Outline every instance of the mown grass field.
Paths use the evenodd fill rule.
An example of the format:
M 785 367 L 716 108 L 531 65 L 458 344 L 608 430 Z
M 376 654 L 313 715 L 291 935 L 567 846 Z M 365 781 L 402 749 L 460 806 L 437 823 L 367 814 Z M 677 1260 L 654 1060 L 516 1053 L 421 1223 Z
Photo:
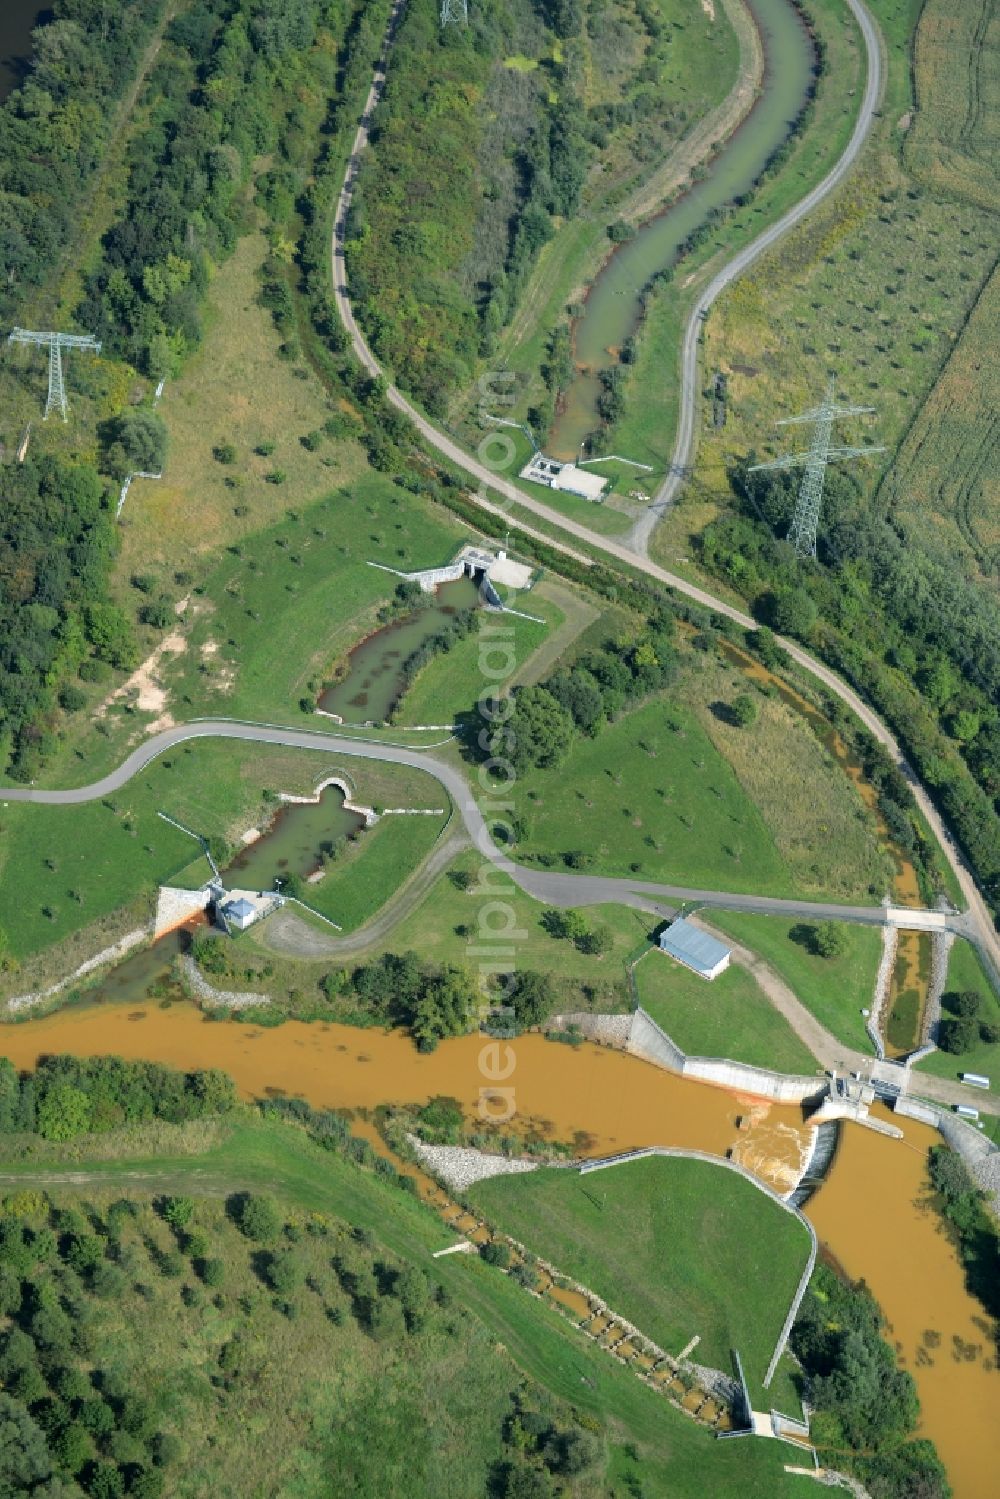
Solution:
M 813 734 L 778 698 L 758 696 L 760 711 L 754 725 L 740 730 L 727 721 L 727 705 L 748 686 L 738 673 L 691 652 L 676 688 L 628 713 L 593 739 L 578 738 L 557 770 L 530 770 L 514 787 L 515 809 L 527 828 L 516 853 L 559 862 L 568 851 L 583 850 L 597 871 L 695 887 L 774 894 L 823 894 L 837 901 L 882 894 L 888 882 L 886 858 L 878 847 L 875 828 L 855 791 Z
M 322 778 L 342 771 L 335 755 L 210 740 L 191 741 L 155 761 L 113 797 L 73 807 L 13 804 L 0 808 L 0 908 L 17 916 L 4 921 L 14 958 L 41 960 L 3 978 L 7 992 L 19 993 L 31 987 L 35 977 L 60 977 L 101 947 L 99 924 L 123 908 L 132 926 L 151 914 L 157 884 L 178 878 L 195 886 L 211 873 L 193 841 L 158 817 L 161 810 L 205 837 L 220 838 L 230 846 L 274 810 L 264 793 L 310 794 Z M 403 873 L 424 855 L 443 823 L 441 818 L 398 818 L 377 825 L 371 846 L 361 842 L 344 872 L 350 895 L 330 877 L 330 900 L 359 907 L 386 899 Z M 354 763 L 345 774 L 360 798 L 392 805 L 443 806 L 440 784 L 418 772 L 382 765 L 371 770 Z M 391 824 L 422 824 L 397 832 Z
M 785 980 L 803 1004 L 835 1036 L 846 1045 L 866 1052 L 872 1048 L 860 1009 L 870 1008 L 881 952 L 881 930 L 844 922 L 841 928 L 848 948 L 842 957 L 824 958 L 809 949 L 809 924 L 782 918 L 712 911 L 711 923 L 760 956 Z
M 728 1371 L 733 1347 L 739 1349 L 753 1396 L 761 1396 L 763 1377 L 810 1248 L 805 1229 L 759 1190 L 733 1172 L 701 1161 L 652 1157 L 586 1176 L 554 1169 L 478 1182 L 468 1194 L 490 1221 L 602 1297 L 617 1312 L 675 1356 L 698 1334 L 697 1360 Z
M 989 981 L 974 948 L 962 939 L 956 939 L 950 951 L 945 990 L 946 995 L 949 991 L 973 990 L 979 993 L 981 1001 L 979 1018 L 986 1023 L 1000 1024 L 1000 1000 Z M 939 1077 L 955 1079 L 959 1073 L 969 1071 L 988 1076 L 991 1081 L 991 1091 L 1000 1093 L 1000 1044 L 992 1044 L 981 1040 L 969 1053 L 953 1054 L 939 1049 L 917 1064 L 920 1069 Z
M 64 1160 L 73 1162 L 74 1185 L 48 1181 L 54 1162 L 24 1161 L 8 1168 L 9 1186 L 46 1186 L 68 1203 L 126 1194 L 145 1207 L 151 1193 L 187 1193 L 196 1199 L 196 1214 L 223 1237 L 226 1300 L 247 1286 L 265 1342 L 257 1347 L 258 1383 L 244 1417 L 207 1444 L 212 1400 L 199 1398 L 207 1354 L 234 1330 L 212 1307 L 200 1318 L 182 1305 L 177 1281 L 151 1280 L 160 1316 L 127 1321 L 127 1306 L 112 1309 L 123 1364 L 147 1373 L 147 1388 L 164 1389 L 186 1452 L 176 1471 L 195 1463 L 193 1485 L 177 1492 L 202 1493 L 206 1476 L 218 1493 L 245 1493 L 247 1472 L 279 1474 L 302 1499 L 330 1491 L 319 1484 L 344 1453 L 328 1445 L 349 1437 L 352 1449 L 371 1455 L 369 1493 L 380 1496 L 405 1485 L 409 1493 L 466 1495 L 468 1473 L 497 1450 L 490 1421 L 517 1381 L 526 1375 L 608 1434 L 610 1472 L 638 1471 L 625 1447 L 636 1444 L 641 1479 L 680 1499 L 700 1499 L 707 1481 L 719 1499 L 791 1499 L 797 1491 L 772 1443 L 718 1443 L 579 1334 L 556 1312 L 528 1295 L 509 1278 L 466 1256 L 429 1259 L 450 1237 L 430 1210 L 375 1175 L 311 1144 L 297 1128 L 248 1118 L 201 1143 L 178 1139 L 174 1150 L 166 1129 L 155 1153 L 145 1157 L 107 1137 L 62 1148 Z M 276 1194 L 286 1213 L 304 1223 L 313 1214 L 372 1233 L 377 1251 L 419 1266 L 452 1298 L 456 1331 L 403 1361 L 366 1334 L 358 1338 L 348 1314 L 339 1326 L 318 1315 L 286 1318 L 272 1308 L 249 1269 L 248 1249 L 221 1219 L 219 1198 L 242 1189 Z M 314 1271 L 325 1292 L 334 1297 L 328 1247 Z M 443 1464 L 426 1461 L 446 1436 Z M 270 1432 L 266 1454 L 259 1453 L 261 1420 Z M 301 1244 L 330 1246 L 330 1240 L 306 1235 Z M 406 1460 L 407 1474 L 397 1485 L 394 1465 Z M 306 1287 L 297 1294 L 307 1303 L 318 1294 Z M 414 1446 L 413 1426 L 425 1433 Z
M 635 967 L 634 974 L 640 1004 L 685 1053 L 695 1056 L 722 1057 L 781 1072 L 810 1075 L 816 1069 L 816 1060 L 777 1011 L 751 974 L 733 963 L 713 981 L 707 981 L 659 951 L 650 951 Z
M 583 912 L 592 927 L 605 926 L 611 937 L 611 947 L 600 959 L 580 952 L 570 940 L 550 936 L 541 924 L 545 908 L 513 885 L 502 892 L 502 902 L 513 912 L 512 968 L 542 970 L 551 984 L 554 1012 L 561 1008 L 622 1010 L 629 1007 L 624 965 L 651 936 L 652 920 L 647 914 L 622 905 L 588 906 Z M 471 852 L 461 857 L 450 872 L 439 877 L 419 907 L 401 923 L 384 945 L 391 951 L 413 950 L 431 961 L 467 963 L 470 947 L 498 940 L 489 933 L 498 920 L 497 914 L 485 908 L 486 897 L 476 882 L 484 861 Z M 451 878 L 451 873 L 472 875 L 473 885 L 462 891 Z
M 518 780 L 513 793 L 517 813 L 527 828 L 517 847 L 518 858 L 530 854 L 561 863 L 564 853 L 581 849 L 590 859 L 594 871 L 708 888 L 789 893 L 794 883 L 769 829 L 731 770 L 690 712 L 658 697 L 605 728 L 595 739 L 577 738 L 557 770 L 531 770 Z

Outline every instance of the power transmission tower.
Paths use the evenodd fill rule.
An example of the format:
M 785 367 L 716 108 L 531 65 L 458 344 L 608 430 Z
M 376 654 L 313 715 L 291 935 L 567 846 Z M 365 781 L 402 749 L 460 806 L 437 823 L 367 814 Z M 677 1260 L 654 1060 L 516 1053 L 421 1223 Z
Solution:
M 461 20 L 468 24 L 468 0 L 442 0 L 440 16 L 440 23 L 442 28 L 448 24 L 449 20 Z
M 747 472 L 791 470 L 800 467 L 804 469 L 788 538 L 800 558 L 816 557 L 816 538 L 827 464 L 832 461 L 857 457 L 887 451 L 883 446 L 864 447 L 831 446 L 833 421 L 847 417 L 874 412 L 875 408 L 868 406 L 837 406 L 834 402 L 834 385 L 831 379 L 823 402 L 820 406 L 795 417 L 776 422 L 778 426 L 813 423 L 814 429 L 809 451 L 786 455 L 771 462 L 754 465 Z
M 84 349 L 99 353 L 102 343 L 89 335 L 75 335 L 52 331 L 41 332 L 14 328 L 7 342 L 30 345 L 47 346 L 49 351 L 49 379 L 47 400 L 43 419 L 47 419 L 53 407 L 58 406 L 64 421 L 68 420 L 68 410 L 62 365 L 62 350 L 73 348 Z

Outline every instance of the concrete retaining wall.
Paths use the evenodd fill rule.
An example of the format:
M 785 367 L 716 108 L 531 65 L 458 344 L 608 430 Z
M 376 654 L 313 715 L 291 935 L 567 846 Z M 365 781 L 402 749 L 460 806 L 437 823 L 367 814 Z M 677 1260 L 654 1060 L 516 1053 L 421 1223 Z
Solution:
M 882 941 L 882 952 L 876 977 L 870 1013 L 865 1027 L 875 1048 L 878 1059 L 884 1061 L 885 1053 L 882 1031 L 883 1012 L 888 994 L 895 959 L 897 944 L 897 928 L 888 924 L 883 928 Z
M 796 1103 L 820 1097 L 826 1089 L 826 1082 L 821 1078 L 781 1074 L 730 1060 L 687 1056 L 640 1006 L 634 1013 L 628 1047 L 629 1051 L 669 1070 L 739 1092 L 751 1094 L 782 1103 Z
M 925 1049 L 932 1044 L 936 1044 L 941 1013 L 941 1000 L 947 978 L 949 954 L 955 938 L 952 932 L 935 932 L 932 937 L 932 950 L 931 973 L 922 1023 L 919 1049 L 926 1055 Z

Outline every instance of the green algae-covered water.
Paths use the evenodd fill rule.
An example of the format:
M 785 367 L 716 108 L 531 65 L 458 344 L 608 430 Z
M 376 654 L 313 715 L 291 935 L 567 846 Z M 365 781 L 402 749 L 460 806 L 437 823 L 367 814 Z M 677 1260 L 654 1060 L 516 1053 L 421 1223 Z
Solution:
M 791 0 L 748 0 L 763 38 L 765 58 L 764 90 L 745 121 L 710 166 L 704 180 L 692 186 L 670 209 L 652 220 L 612 255 L 595 279 L 574 330 L 574 351 L 578 373 L 570 386 L 549 437 L 548 450 L 560 459 L 574 459 L 588 434 L 599 425 L 597 402 L 601 388 L 598 371 L 616 362 L 620 348 L 635 331 L 641 318 L 641 291 L 653 275 L 675 264 L 680 246 L 706 221 L 710 213 L 748 191 L 774 152 L 781 146 L 806 98 L 812 75 L 815 51 Z M 662 370 L 663 379 L 676 379 L 674 366 Z

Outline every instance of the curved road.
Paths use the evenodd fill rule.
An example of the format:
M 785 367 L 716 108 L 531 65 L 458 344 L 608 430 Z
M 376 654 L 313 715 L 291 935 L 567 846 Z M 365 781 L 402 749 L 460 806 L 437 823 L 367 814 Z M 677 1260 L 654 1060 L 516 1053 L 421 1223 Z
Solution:
M 161 754 L 186 740 L 213 737 L 272 744 L 406 765 L 433 775 L 449 794 L 479 854 L 530 896 L 547 904 L 567 906 L 619 903 L 669 916 L 680 902 L 757 914 L 818 919 L 833 918 L 881 926 L 886 918 L 882 906 L 849 906 L 720 892 L 605 876 L 547 872 L 518 866 L 495 844 L 483 813 L 460 770 L 423 751 L 323 732 L 224 720 L 203 720 L 160 732 L 141 745 L 116 769 L 92 785 L 71 789 L 0 788 L 0 801 L 72 806 L 102 798 L 120 789 Z M 842 1072 L 853 1070 L 868 1072 L 875 1065 L 871 1056 L 848 1048 L 821 1025 L 771 968 L 734 943 L 736 959 L 754 971 L 766 993 L 824 1067 Z M 323 952 L 363 950 L 412 910 L 451 856 L 467 844 L 465 838 L 453 833 L 372 921 L 352 935 L 321 944 Z M 917 1092 L 943 1103 L 972 1102 L 984 1112 L 1000 1112 L 1000 1102 L 955 1082 L 920 1073 Z M 288 936 L 279 933 L 278 951 L 289 942 L 301 951 L 300 930 Z M 957 917 L 950 924 L 964 932 L 965 918 Z M 503 892 L 484 885 L 493 900 Z
M 883 86 L 881 44 L 878 29 L 862 0 L 845 0 L 861 29 L 867 56 L 867 75 L 864 95 L 852 135 L 844 151 L 829 173 L 800 201 L 734 257 L 716 275 L 700 295 L 688 318 L 682 346 L 678 428 L 669 471 L 650 505 L 637 522 L 629 537 L 629 545 L 644 556 L 655 525 L 674 499 L 687 474 L 696 447 L 696 415 L 699 384 L 698 355 L 702 329 L 708 311 L 725 288 L 746 271 L 753 262 L 817 207 L 842 181 L 853 166 L 867 138 L 879 106 Z
M 486 466 L 428 420 L 393 383 L 386 382 L 386 399 L 410 420 L 427 443 L 486 488 L 611 557 L 651 577 L 749 630 L 757 624 L 750 616 L 616 540 L 593 531 L 530 496 Z M 894 735 L 851 686 L 794 641 L 780 639 L 790 656 L 844 703 L 884 747 L 907 778 L 921 812 L 934 833 L 969 908 L 964 931 L 976 945 L 1000 990 L 1000 938 L 973 876 L 932 801 L 910 767 Z M 857 125 L 846 150 L 836 167 L 803 201 L 731 261 L 711 286 L 727 284 L 836 186 L 853 163 L 869 129 L 882 84 L 880 35 L 862 0 L 846 0 L 861 26 L 868 59 L 866 91 Z M 404 0 L 396 0 L 383 48 L 351 152 L 334 216 L 331 251 L 335 303 L 358 360 L 371 375 L 385 379 L 384 371 L 368 347 L 355 319 L 348 295 L 343 247 L 345 227 L 360 156 L 368 141 L 371 115 L 384 87 L 386 63 L 392 37 Z M 697 324 L 702 320 L 695 316 L 686 333 L 684 367 L 686 400 L 691 424 L 684 450 L 689 453 L 693 438 L 694 403 L 697 380 Z M 481 493 L 476 499 L 489 511 L 498 508 Z M 515 525 L 519 524 L 517 516 L 506 516 Z M 690 334 L 691 357 L 686 353 Z
M 71 806 L 98 800 L 116 792 L 160 755 L 184 742 L 200 738 L 221 738 L 277 745 L 403 765 L 431 774 L 447 791 L 475 847 L 482 856 L 532 897 L 555 906 L 619 903 L 648 906 L 651 898 L 755 913 L 819 919 L 838 918 L 871 925 L 883 925 L 886 916 L 882 906 L 851 906 L 728 893 L 606 876 L 548 872 L 518 866 L 496 843 L 478 802 L 460 770 L 422 750 L 332 733 L 232 720 L 197 720 L 154 734 L 127 757 L 114 771 L 86 786 L 69 789 L 49 789 L 0 787 L 0 801 Z

